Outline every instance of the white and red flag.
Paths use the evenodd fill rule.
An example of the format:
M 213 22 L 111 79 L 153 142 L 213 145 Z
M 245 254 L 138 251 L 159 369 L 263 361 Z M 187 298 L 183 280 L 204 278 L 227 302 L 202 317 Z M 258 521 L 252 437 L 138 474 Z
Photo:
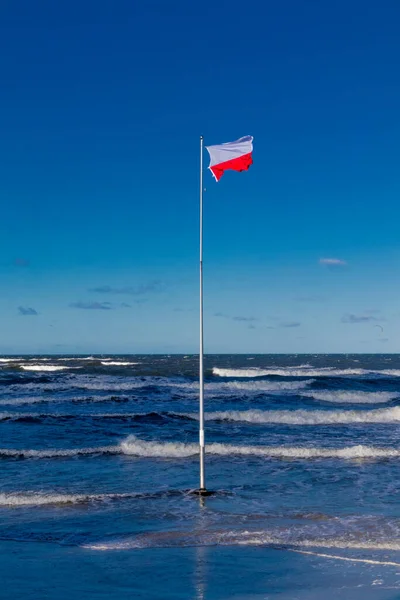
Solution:
M 235 141 L 226 143 L 220 145 L 206 146 L 210 156 L 210 163 L 209 168 L 217 181 L 219 181 L 226 170 L 243 171 L 248 170 L 250 166 L 253 162 L 252 158 L 253 144 L 253 136 L 246 136 Z

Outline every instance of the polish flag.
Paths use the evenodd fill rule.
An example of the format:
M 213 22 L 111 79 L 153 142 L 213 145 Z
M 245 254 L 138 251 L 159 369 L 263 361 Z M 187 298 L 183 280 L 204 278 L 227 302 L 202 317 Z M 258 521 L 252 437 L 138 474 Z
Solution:
M 250 166 L 253 162 L 252 158 L 253 144 L 253 136 L 246 136 L 232 142 L 206 147 L 210 156 L 210 163 L 209 168 L 217 181 L 219 181 L 226 170 L 243 171 L 248 170 Z

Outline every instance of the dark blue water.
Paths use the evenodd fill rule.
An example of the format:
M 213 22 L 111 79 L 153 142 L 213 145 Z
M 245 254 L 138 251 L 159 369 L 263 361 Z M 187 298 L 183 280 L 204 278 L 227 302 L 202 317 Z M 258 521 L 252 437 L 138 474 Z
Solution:
M 400 355 L 237 356 L 207 356 L 206 361 L 206 396 L 207 486 L 217 494 L 201 500 L 189 493 L 198 486 L 198 358 L 189 356 L 0 357 L 0 492 L 1 598 L 58 599 L 190 598 L 207 600 L 269 598 L 399 598 L 400 581 L 400 525 L 398 483 L 400 479 Z

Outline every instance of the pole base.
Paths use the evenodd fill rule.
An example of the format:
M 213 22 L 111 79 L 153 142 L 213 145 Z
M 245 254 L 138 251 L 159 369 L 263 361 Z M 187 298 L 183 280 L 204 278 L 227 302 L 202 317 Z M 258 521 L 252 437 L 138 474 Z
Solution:
M 192 490 L 191 494 L 199 496 L 204 497 L 214 495 L 216 492 L 208 490 L 205 488 L 200 488 L 195 490 Z

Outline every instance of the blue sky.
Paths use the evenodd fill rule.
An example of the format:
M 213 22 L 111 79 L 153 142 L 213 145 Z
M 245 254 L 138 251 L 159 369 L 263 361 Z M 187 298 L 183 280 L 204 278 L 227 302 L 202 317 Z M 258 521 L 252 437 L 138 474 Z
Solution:
M 205 172 L 205 347 L 207 352 L 398 352 L 400 335 L 399 278 L 400 250 L 400 148 L 399 3 L 350 0 L 331 3 L 303 0 L 198 3 L 185 1 L 61 0 L 4 2 L 0 8 L 1 233 L 0 242 L 0 353 L 197 352 L 198 342 L 198 167 L 199 135 L 204 134 L 206 144 L 223 143 L 251 133 L 254 137 L 254 166 L 246 173 L 227 173 L 218 185 Z

